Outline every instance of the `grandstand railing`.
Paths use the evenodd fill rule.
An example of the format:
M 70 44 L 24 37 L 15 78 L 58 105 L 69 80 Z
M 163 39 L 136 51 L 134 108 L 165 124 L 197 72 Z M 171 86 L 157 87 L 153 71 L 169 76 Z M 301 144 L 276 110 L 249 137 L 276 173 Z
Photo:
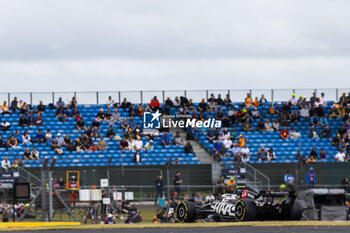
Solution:
M 60 96 L 66 103 L 70 101 L 73 96 L 77 98 L 79 104 L 106 104 L 109 95 L 115 100 L 115 102 L 121 103 L 125 97 L 129 102 L 136 103 L 149 103 L 154 96 L 157 96 L 160 101 L 164 103 L 167 97 L 169 97 L 173 100 L 177 96 L 184 96 L 196 102 L 200 102 L 203 97 L 206 101 L 213 93 L 216 97 L 219 93 L 224 100 L 226 94 L 229 94 L 232 101 L 235 102 L 242 102 L 246 96 L 247 93 L 250 93 L 252 97 L 260 97 L 263 93 L 266 99 L 271 102 L 282 101 L 286 101 L 290 99 L 292 94 L 295 93 L 297 97 L 300 95 L 310 98 L 315 91 L 317 94 L 324 93 L 327 100 L 338 100 L 342 92 L 350 93 L 350 88 L 336 88 L 332 89 L 328 88 L 318 88 L 316 89 L 239 89 L 201 90 L 151 90 L 129 91 L 104 91 L 94 92 L 90 91 L 70 92 L 18 92 L 0 93 L 0 100 L 6 100 L 10 103 L 14 97 L 16 97 L 32 105 L 37 105 L 41 99 L 44 104 L 55 103 Z

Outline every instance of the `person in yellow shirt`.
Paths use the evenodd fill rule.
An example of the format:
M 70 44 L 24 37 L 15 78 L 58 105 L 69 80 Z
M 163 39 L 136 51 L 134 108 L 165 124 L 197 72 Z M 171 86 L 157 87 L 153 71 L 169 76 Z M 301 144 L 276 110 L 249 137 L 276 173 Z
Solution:
M 248 106 L 252 105 L 253 103 L 252 99 L 249 92 L 248 94 L 247 92 L 247 97 L 245 99 L 245 105 Z
M 259 107 L 260 105 L 260 103 L 258 97 L 255 97 L 255 99 L 253 103 L 253 104 L 255 107 Z
M 247 141 L 246 137 L 244 137 L 241 133 L 239 136 L 238 143 L 239 148 L 240 147 L 244 147 Z
M 230 179 L 226 184 L 226 193 L 234 193 L 236 182 L 234 178 L 235 177 L 231 177 Z
M 276 114 L 275 113 L 275 109 L 273 103 L 272 103 L 269 109 L 269 113 L 272 115 Z

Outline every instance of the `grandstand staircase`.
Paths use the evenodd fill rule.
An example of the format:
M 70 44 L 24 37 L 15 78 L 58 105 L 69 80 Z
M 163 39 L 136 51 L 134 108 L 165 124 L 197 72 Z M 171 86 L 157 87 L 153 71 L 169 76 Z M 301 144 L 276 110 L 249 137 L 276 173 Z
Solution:
M 221 171 L 223 167 L 222 167 L 220 163 L 214 160 L 206 150 L 202 147 L 198 141 L 194 140 L 188 140 L 191 142 L 194 152 L 196 155 L 196 156 L 202 163 L 207 164 L 211 164 L 212 166 L 212 180 L 214 184 L 221 175 Z M 183 131 L 183 129 L 177 128 L 172 128 L 170 131 L 174 136 L 178 130 L 180 134 L 184 140 L 185 142 L 186 136 L 186 132 Z

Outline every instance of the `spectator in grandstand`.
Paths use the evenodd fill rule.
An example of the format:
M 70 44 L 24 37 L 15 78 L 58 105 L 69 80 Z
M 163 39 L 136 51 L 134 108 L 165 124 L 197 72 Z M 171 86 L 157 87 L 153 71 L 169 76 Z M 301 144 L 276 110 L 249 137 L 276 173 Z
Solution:
M 63 146 L 59 143 L 59 139 L 58 138 L 54 138 L 56 139 L 52 142 L 52 146 L 51 144 L 53 150 L 59 155 L 63 155 L 64 153 L 61 147 Z
M 242 158 L 249 158 L 250 156 L 250 151 L 248 147 L 246 146 L 248 145 L 244 145 L 244 146 L 241 150 Z
M 236 184 L 236 181 L 234 177 L 231 177 L 229 181 L 227 181 L 226 186 L 226 193 L 234 193 L 234 191 L 236 187 L 235 188 Z
M 194 155 L 194 151 L 192 146 L 190 142 L 191 141 L 187 141 L 184 147 L 184 151 L 186 154 L 193 153 Z
M 263 132 L 261 131 L 265 131 L 265 124 L 263 120 L 261 119 L 257 126 L 257 130 L 261 133 Z
M 203 199 L 200 192 L 197 192 L 195 196 L 194 197 L 194 201 L 196 204 L 200 204 L 200 206 L 203 202 Z
M 27 146 L 23 154 L 24 161 L 25 159 L 27 161 L 32 159 L 31 154 L 30 148 L 28 147 Z
M 43 135 L 41 128 L 40 130 L 39 128 L 38 133 L 35 137 L 35 143 L 43 143 L 45 142 L 45 138 L 44 133 Z
M 348 145 L 348 143 L 344 140 L 346 139 L 341 139 L 339 143 L 338 148 L 340 150 L 345 151 Z
M 215 196 L 211 193 L 213 192 L 208 192 L 210 193 L 206 196 L 205 201 L 206 205 L 208 203 L 211 203 L 215 201 Z
M 264 95 L 262 94 L 259 100 L 260 104 L 260 106 L 266 106 L 268 102 Z
M 298 150 L 296 157 L 297 160 L 302 162 L 305 163 L 306 161 L 306 159 L 304 155 L 303 156 L 301 150 Z
M 83 144 L 79 138 L 77 139 L 76 140 L 76 141 L 74 145 L 75 151 L 80 152 L 85 150 L 85 148 Z
M 69 107 L 71 109 L 73 109 L 77 107 L 78 105 L 76 98 L 76 97 L 73 96 L 70 102 Z
M 146 143 L 145 147 L 144 147 L 146 151 L 153 151 L 154 148 L 153 141 L 152 139 L 150 140 Z
M 238 140 L 238 146 L 240 147 L 244 147 L 248 141 L 246 137 L 241 134 L 240 133 Z
M 325 115 L 321 117 L 319 123 L 321 124 L 319 125 L 323 127 L 327 125 L 328 125 L 328 121 Z
M 310 155 L 310 156 L 306 161 L 306 163 L 313 163 L 317 162 L 317 160 L 315 156 L 314 155 Z
M 245 99 L 245 105 L 247 106 L 251 106 L 253 103 L 250 93 L 247 93 L 247 97 Z
M 184 141 L 182 137 L 179 132 L 180 131 L 176 131 L 176 135 L 174 137 L 174 145 L 181 146 L 179 145 L 184 145 Z
M 15 134 L 14 136 L 18 143 L 19 144 L 21 144 L 23 142 L 23 138 L 19 130 L 17 130 L 16 129 Z
M 162 110 L 161 109 L 161 105 L 158 99 L 157 100 L 157 96 L 153 96 L 155 97 L 151 100 L 150 104 L 152 111 Z
M 24 114 L 23 113 L 19 121 L 19 126 L 25 127 L 29 126 L 29 124 L 28 120 Z
M 260 106 L 259 98 L 257 97 L 255 97 L 255 100 L 253 102 L 253 106 L 258 107 Z
M 114 111 L 110 119 L 109 121 L 108 119 L 108 124 L 111 125 L 113 125 L 118 122 L 122 120 L 121 119 L 120 115 L 118 111 L 118 109 L 114 109 Z
M 331 130 L 330 129 L 328 125 L 326 125 L 324 130 L 322 132 L 320 136 L 322 138 L 331 138 L 332 136 Z
M 276 113 L 276 109 L 275 111 L 274 105 L 272 102 L 269 108 L 269 114 L 271 115 L 275 115 Z
M 297 106 L 298 102 L 297 98 L 296 97 L 295 92 L 294 94 L 293 92 L 292 97 L 289 102 L 291 102 L 289 103 L 293 106 Z
M 98 120 L 100 121 L 104 121 L 105 119 L 105 115 L 104 110 L 102 107 L 99 112 L 97 114 L 96 118 L 100 119 Z
M 29 114 L 30 110 L 30 106 L 25 102 L 24 101 L 22 108 L 21 109 L 21 113 L 23 114 L 27 114 L 25 115 Z
M 224 177 L 222 176 L 217 180 L 216 187 L 216 196 L 218 196 L 224 193 L 224 189 L 225 185 Z
M 319 137 L 315 127 L 313 125 L 310 130 L 309 138 L 310 137 L 312 139 L 319 139 Z
M 27 145 L 28 144 L 32 144 L 30 135 L 29 134 L 27 130 L 25 130 L 22 136 L 22 140 L 23 144 Z
M 174 107 L 178 108 L 179 107 L 181 106 L 181 102 L 177 96 L 176 96 L 173 103 Z
M 37 109 L 38 113 L 42 113 L 41 114 L 45 112 L 46 108 L 44 104 L 43 105 L 43 101 L 40 101 L 38 107 L 37 105 Z
M 165 132 L 161 140 L 163 147 L 168 146 L 172 144 L 172 140 L 171 139 L 168 135 L 169 134 Z
M 96 126 L 92 127 L 92 137 L 96 139 L 99 138 L 101 138 L 101 134 Z
M 308 110 L 307 106 L 302 106 L 301 110 L 300 111 L 300 115 L 303 119 L 304 118 L 308 119 L 310 117 L 309 108 Z
M 181 172 L 180 171 L 176 171 L 175 176 L 173 178 L 173 183 L 175 192 L 179 195 L 180 195 L 180 186 L 182 183 L 183 182 L 180 177 L 181 176 Z
M 112 96 L 108 96 L 107 105 L 108 108 L 113 108 L 115 103 L 113 99 L 112 100 Z
M 264 127 L 265 131 L 269 132 L 273 132 L 274 130 L 273 126 L 269 119 L 268 118 L 264 124 Z
M 77 122 L 75 128 L 75 129 L 80 130 L 85 130 L 85 123 L 83 119 L 84 118 L 80 118 Z
M 268 152 L 266 151 L 264 146 L 263 145 L 257 153 L 258 157 L 258 161 L 267 161 L 268 159 Z
M 327 101 L 325 97 L 325 94 L 323 93 L 321 93 L 320 101 L 323 106 L 327 105 Z
M 280 131 L 280 124 L 276 118 L 273 123 L 272 124 L 272 125 L 274 129 L 274 131 Z
M 1 106 L 2 114 L 12 114 L 12 112 L 9 108 L 7 104 L 7 100 L 6 102 L 5 100 Z
M 17 104 L 17 108 L 18 110 L 22 110 L 24 103 L 22 99 L 21 98 Z
M 11 124 L 4 119 L 2 123 L 0 125 L 2 131 L 7 131 L 11 128 Z
M 313 147 L 310 153 L 310 158 L 312 156 L 316 159 L 318 159 L 318 155 L 315 147 Z
M 62 108 L 66 107 L 65 106 L 65 104 L 61 97 L 59 97 L 58 101 L 57 101 L 55 106 L 57 109 Z
M 283 130 L 280 131 L 280 135 L 281 139 L 288 140 L 290 137 L 289 130 L 288 132 L 287 127 L 284 127 Z
M 68 120 L 68 116 L 66 114 L 64 110 L 64 107 L 59 107 L 58 109 L 57 107 L 56 116 L 61 122 L 64 122 Z
M 276 160 L 276 156 L 274 151 L 273 148 L 271 148 L 268 150 L 267 159 L 270 163 L 272 160 Z
M 309 171 L 306 176 L 306 183 L 311 186 L 315 185 L 316 183 L 316 175 L 314 171 L 313 167 L 310 167 Z
M 234 161 L 240 161 L 241 159 L 242 154 L 241 152 L 241 148 L 237 146 L 239 145 L 236 143 L 234 143 L 234 145 L 231 150 Z
M 343 150 L 339 150 L 339 151 L 335 156 L 335 160 L 338 162 L 345 162 L 346 158 L 346 156 Z
M 100 120 L 97 118 L 95 118 L 91 125 L 93 127 L 97 127 L 99 131 L 101 129 Z
M 2 134 L 0 134 L 0 148 L 6 148 L 7 151 L 8 149 L 8 145 L 7 144 L 3 139 Z
M 218 138 L 215 143 L 213 145 L 212 150 L 213 148 L 214 158 L 216 158 L 219 154 L 219 152 L 222 146 Z
M 326 153 L 324 149 L 321 149 L 320 152 L 320 156 L 318 157 L 322 160 L 325 160 L 327 156 L 326 157 Z
M 216 119 L 218 120 L 222 120 L 222 119 L 224 115 L 222 111 L 222 109 L 218 109 L 220 110 L 216 113 Z
M 99 151 L 106 151 L 108 147 L 107 142 L 103 139 L 105 138 L 101 137 L 99 143 L 98 141 L 97 147 Z
M 293 140 L 297 139 L 301 137 L 301 133 L 296 131 L 295 130 L 293 126 L 290 131 L 290 138 Z
M 128 99 L 124 98 L 120 106 L 121 108 L 126 109 L 130 107 L 131 105 L 131 103 L 126 100 Z
M 8 140 L 7 139 L 7 144 L 9 148 L 17 148 L 18 146 L 18 142 L 16 138 L 15 138 L 13 134 L 12 134 Z
M 236 131 L 235 127 L 232 127 L 231 132 L 229 132 L 231 140 L 236 140 L 238 136 L 238 132 Z
M 314 126 L 315 127 L 320 125 L 319 120 L 317 116 L 317 114 L 315 114 L 310 118 L 310 122 L 311 126 Z
M 9 157 L 5 156 L 1 163 L 2 168 L 2 172 L 5 173 L 9 173 L 11 170 L 11 163 L 8 158 Z
M 210 129 L 207 133 L 206 137 L 209 142 L 209 143 L 213 143 L 214 140 L 218 138 L 217 137 L 215 130 L 214 132 L 214 128 L 210 128 Z
M 228 128 L 224 128 L 220 133 L 219 136 L 219 140 L 231 139 L 230 138 L 230 134 L 227 129 Z
M 229 136 L 227 138 L 226 136 L 223 142 L 224 147 L 228 150 L 229 149 L 231 149 L 232 145 L 232 141 Z
M 58 142 L 61 146 L 65 146 L 64 138 L 62 136 L 61 138 L 61 133 L 57 133 L 57 138 L 56 136 L 55 141 L 57 139 Z
M 226 96 L 224 100 L 224 104 L 227 106 L 231 105 L 232 101 L 231 102 L 230 95 L 228 94 L 226 94 Z
M 122 151 L 123 153 L 125 150 L 129 150 L 129 144 L 125 137 L 120 141 L 120 148 Z
M 17 97 L 13 97 L 15 98 L 12 100 L 10 108 L 11 108 L 12 112 L 16 112 L 17 108 L 17 106 L 18 102 Z
M 237 116 L 237 112 L 234 107 L 233 104 L 230 109 L 227 114 L 227 115 L 231 122 L 233 124 L 237 123 L 238 119 Z
M 123 131 L 128 131 L 129 129 L 129 123 L 126 117 L 123 117 L 123 119 L 121 123 L 121 129 L 125 130 Z
M 34 160 L 40 160 L 40 156 L 39 152 L 36 147 L 33 147 L 33 149 L 31 153 L 31 158 Z
M 140 150 L 136 150 L 136 151 L 133 158 L 133 162 L 137 164 L 141 162 L 142 160 L 141 154 Z
M 44 121 L 40 113 L 37 113 L 36 118 L 35 116 L 34 122 L 35 126 L 42 126 Z
M 45 140 L 47 143 L 51 143 L 52 141 L 53 136 L 50 130 L 51 129 L 48 129 L 45 134 Z
M 71 151 L 69 152 L 74 151 L 77 149 L 75 149 L 75 145 L 73 144 L 73 140 L 72 139 L 68 139 L 70 140 L 66 143 L 66 147 L 67 151 Z
M 293 175 L 292 175 L 290 170 L 287 170 L 286 174 L 284 176 L 284 182 L 286 186 L 287 186 L 289 190 L 293 190 L 294 188 L 294 183 L 295 179 Z
M 113 125 L 111 125 L 108 130 L 107 129 L 106 135 L 110 140 L 114 139 L 114 138 L 116 134 L 115 130 L 114 129 Z
M 247 119 L 243 122 L 242 127 L 242 129 L 247 132 L 252 131 L 253 129 L 251 123 L 251 119 L 249 118 L 245 118 Z
M 296 112 L 298 111 L 293 111 L 291 115 L 291 121 L 292 123 L 296 123 L 300 121 L 300 117 L 298 113 Z

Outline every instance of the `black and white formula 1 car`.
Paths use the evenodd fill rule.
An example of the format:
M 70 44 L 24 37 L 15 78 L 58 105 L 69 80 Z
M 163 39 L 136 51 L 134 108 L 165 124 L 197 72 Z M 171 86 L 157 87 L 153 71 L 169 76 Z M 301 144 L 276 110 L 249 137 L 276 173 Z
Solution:
M 266 220 L 300 220 L 301 218 L 303 209 L 301 203 L 297 200 L 294 192 L 272 191 L 262 191 L 258 193 L 246 190 L 239 190 L 237 194 L 223 194 L 220 200 L 202 205 L 198 205 L 192 201 L 183 201 L 176 207 L 176 217 L 179 222 L 192 222 L 197 219 L 201 219 L 207 221 L 214 221 L 218 222 L 227 221 L 253 221 L 257 220 L 261 221 Z

